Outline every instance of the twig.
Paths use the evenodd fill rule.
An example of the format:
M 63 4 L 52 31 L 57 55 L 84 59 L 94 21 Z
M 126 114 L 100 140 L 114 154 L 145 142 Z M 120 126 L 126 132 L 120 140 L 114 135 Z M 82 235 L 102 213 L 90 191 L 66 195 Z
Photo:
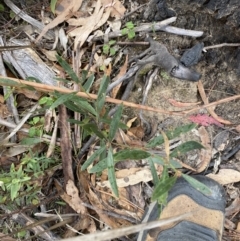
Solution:
M 189 114 L 197 111 L 201 109 L 211 107 L 224 103 L 232 101 L 238 99 L 240 99 L 240 95 L 233 95 L 235 96 L 228 97 L 214 102 L 200 106 L 194 108 L 187 111 L 184 111 L 184 114 L 188 115 Z
M 87 150 L 92 144 L 96 139 L 96 135 L 92 136 L 90 138 L 84 145 L 81 149 L 78 155 L 78 159 L 81 160 L 81 158 L 82 158 L 84 154 Z M 84 161 L 86 160 L 79 161 L 79 162 L 81 165 L 83 161 Z
M 126 106 L 138 109 L 142 109 L 146 111 L 150 111 L 154 112 L 167 114 L 171 115 L 182 116 L 187 115 L 200 109 L 218 105 L 219 104 L 224 103 L 235 100 L 240 98 L 240 95 L 236 95 L 234 96 L 228 97 L 208 104 L 197 107 L 187 111 L 168 111 L 160 109 L 150 107 L 137 104 L 131 102 L 123 101 L 117 99 L 109 98 L 111 97 L 106 97 L 105 101 L 111 103 L 117 104 L 121 104 L 122 103 L 125 107 Z M 35 88 L 37 90 L 41 92 L 50 93 L 57 91 L 61 93 L 75 93 L 74 91 L 54 86 L 51 86 L 33 82 L 26 81 L 19 79 L 1 76 L 0 77 L 0 84 L 4 86 L 12 86 L 19 87 L 23 88 L 25 84 L 25 86 L 31 86 Z M 76 95 L 87 99 L 97 99 L 97 95 L 93 94 L 90 94 L 82 92 L 77 92 Z
M 176 17 L 172 17 L 163 21 L 154 23 L 147 23 L 140 26 L 134 28 L 135 33 L 141 32 L 145 32 L 162 31 L 178 35 L 181 35 L 193 37 L 200 37 L 203 35 L 203 31 L 188 30 L 170 26 L 167 26 L 171 23 L 176 21 Z M 115 31 L 108 34 L 107 37 L 110 39 L 118 37 L 123 36 L 122 32 L 120 29 L 119 31 Z M 95 41 L 104 40 L 105 36 L 106 35 L 101 35 L 103 36 L 98 36 L 93 38 L 92 41 Z
M 4 86 L 14 86 L 19 88 L 23 88 L 25 84 L 25 86 L 31 86 L 35 88 L 37 90 L 41 92 L 47 93 L 51 93 L 55 91 L 57 91 L 61 93 L 76 93 L 76 95 L 87 99 L 97 99 L 97 95 L 83 92 L 76 92 L 72 90 L 67 89 L 54 86 L 46 85 L 38 83 L 26 81 L 19 79 L 7 77 L 0 76 L 0 84 Z M 125 106 L 126 106 L 138 109 L 142 109 L 148 111 L 150 111 L 172 115 L 182 116 L 183 114 L 184 113 L 170 111 L 166 111 L 164 110 L 146 106 L 141 105 L 130 102 L 120 100 L 109 97 L 106 97 L 105 101 L 111 103 L 117 104 L 121 104 L 121 103 Z
M 139 65 L 138 67 L 137 65 L 129 69 L 129 71 L 124 75 L 120 78 L 112 83 L 111 83 L 107 89 L 107 93 L 109 93 L 113 88 L 117 86 L 122 82 L 127 79 L 132 77 L 137 71 L 139 69 Z
M 218 48 L 225 47 L 226 46 L 235 47 L 240 46 L 240 43 L 223 43 L 221 44 L 220 44 L 209 46 L 203 48 L 203 51 L 205 51 L 209 49 Z
M 17 125 L 8 121 L 4 120 L 0 118 L 0 125 L 5 126 L 11 128 L 16 128 Z M 43 135 L 41 138 L 41 140 L 45 141 L 46 142 L 50 142 L 51 136 L 44 134 Z M 20 128 L 22 129 L 20 129 L 18 130 L 25 133 L 29 133 L 29 129 L 24 128 Z M 59 141 L 59 137 L 57 140 L 58 142 L 55 143 L 58 145 L 60 145 Z
M 17 130 L 18 132 L 21 128 L 30 117 L 33 113 L 39 106 L 39 104 L 35 104 L 30 110 L 22 119 L 18 124 L 7 137 L 3 139 L 0 143 L 0 145 L 3 145 L 7 143 L 9 139 L 17 133 Z
M 144 4 L 143 4 L 138 7 L 132 11 L 126 14 L 122 17 L 120 18 L 122 19 L 126 18 L 133 14 L 133 13 L 137 11 L 143 7 L 147 5 L 147 3 L 146 3 Z
M 45 26 L 44 24 L 38 21 L 27 14 L 16 6 L 12 1 L 8 0 L 4 0 L 5 3 L 14 13 L 25 21 L 32 25 L 41 31 L 42 31 Z M 51 30 L 46 33 L 45 37 L 50 38 L 48 39 L 53 39 L 55 35 L 53 31 Z
M 176 216 L 169 218 L 161 220 L 148 222 L 149 223 L 144 223 L 127 227 L 110 230 L 105 231 L 96 233 L 88 234 L 83 237 L 74 237 L 65 239 L 61 239 L 61 241 L 88 241 L 93 240 L 98 241 L 102 241 L 116 238 L 134 233 L 138 233 L 139 231 L 151 229 L 159 227 L 164 227 L 177 223 L 181 221 L 185 218 L 193 215 L 193 212 L 188 212 L 186 213 L 181 215 L 176 217 Z

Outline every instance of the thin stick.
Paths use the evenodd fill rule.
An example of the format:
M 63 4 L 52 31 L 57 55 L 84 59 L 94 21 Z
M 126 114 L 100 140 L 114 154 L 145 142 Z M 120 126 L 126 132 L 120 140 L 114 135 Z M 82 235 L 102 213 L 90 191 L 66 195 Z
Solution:
M 209 46 L 203 48 L 203 51 L 205 51 L 209 49 L 218 48 L 220 48 L 226 46 L 235 47 L 240 46 L 240 43 L 223 43 L 221 44 L 220 44 Z
M 4 86 L 13 86 L 17 88 L 19 87 L 23 88 L 25 84 L 25 86 L 31 86 L 35 88 L 36 90 L 47 93 L 57 91 L 61 93 L 75 93 L 75 91 L 58 87 L 54 86 L 46 85 L 38 83 L 32 82 L 27 81 L 19 79 L 1 76 L 0 77 L 0 84 Z M 118 104 L 118 105 L 122 103 L 125 107 L 126 106 L 138 109 L 142 109 L 147 111 L 151 111 L 160 113 L 172 115 L 183 116 L 183 113 L 177 112 L 168 111 L 151 107 L 146 106 L 137 104 L 130 102 L 120 100 L 111 98 L 110 97 L 106 97 L 105 101 L 111 103 Z M 82 92 L 77 92 L 76 95 L 87 99 L 97 99 L 97 95 L 93 94 L 90 94 Z
M 168 111 L 151 107 L 141 105 L 130 102 L 115 99 L 108 97 L 106 97 L 105 101 L 111 103 L 117 104 L 121 104 L 121 103 L 125 106 L 126 106 L 147 111 L 149 111 L 166 114 L 178 116 L 184 116 L 201 109 L 209 107 L 218 105 L 219 104 L 229 102 L 240 98 L 240 95 L 236 95 L 234 96 L 228 97 L 208 104 L 197 107 L 187 111 L 183 111 L 179 112 Z M 4 86 L 24 87 L 24 85 L 34 87 L 36 90 L 47 93 L 57 91 L 61 93 L 75 93 L 74 91 L 54 86 L 52 86 L 36 83 L 8 77 L 0 76 L 0 84 Z M 97 99 L 97 95 L 93 94 L 90 94 L 82 92 L 79 92 L 75 95 L 88 99 Z

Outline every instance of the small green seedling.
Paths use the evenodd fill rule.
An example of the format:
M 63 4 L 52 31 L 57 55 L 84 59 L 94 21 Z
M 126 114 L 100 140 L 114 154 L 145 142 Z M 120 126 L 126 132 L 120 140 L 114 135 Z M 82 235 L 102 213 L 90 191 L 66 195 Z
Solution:
M 133 25 L 132 21 L 128 22 L 124 25 L 126 26 L 125 28 L 121 30 L 121 33 L 124 35 L 128 35 L 129 40 L 130 39 L 133 39 L 135 36 L 135 32 L 134 23 Z
M 29 129 L 29 137 L 33 137 L 38 136 L 38 137 L 42 136 L 43 132 L 44 124 L 44 119 L 43 117 L 39 118 L 41 117 L 35 117 L 28 123 L 32 126 Z
M 110 40 L 108 43 L 103 45 L 103 52 L 104 54 L 112 56 L 115 55 L 116 51 L 116 49 L 113 45 L 117 42 L 114 40 Z

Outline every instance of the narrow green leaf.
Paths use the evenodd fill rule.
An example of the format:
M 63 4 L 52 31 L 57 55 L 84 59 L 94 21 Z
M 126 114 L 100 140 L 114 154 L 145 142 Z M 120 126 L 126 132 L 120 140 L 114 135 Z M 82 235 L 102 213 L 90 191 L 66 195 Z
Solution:
M 26 80 L 32 82 L 38 83 L 42 83 L 38 78 L 34 77 L 27 77 Z
M 126 150 L 123 150 L 118 152 L 114 154 L 114 158 L 116 161 L 127 160 L 138 160 L 145 159 L 151 156 L 152 155 L 148 152 L 142 150 L 134 149 L 130 149 Z
M 179 136 L 184 133 L 186 133 L 190 131 L 196 127 L 197 125 L 193 123 L 192 123 L 190 124 L 189 124 L 175 128 L 173 131 L 168 131 L 165 133 L 168 139 L 171 140 Z M 148 148 L 154 147 L 158 145 L 160 145 L 164 143 L 164 139 L 162 135 L 160 135 L 150 141 L 147 145 Z
M 65 103 L 66 102 L 70 100 L 72 100 L 73 97 L 76 96 L 76 93 L 70 93 L 68 94 L 63 94 L 59 97 L 58 97 L 54 103 L 52 104 L 50 108 L 53 109 L 54 109 L 60 105 Z
M 119 197 L 118 189 L 116 179 L 114 167 L 113 153 L 112 148 L 111 146 L 108 151 L 107 162 L 108 175 L 108 179 L 110 183 L 110 185 L 115 196 L 118 197 Z
M 78 96 L 75 96 L 70 100 L 80 107 L 86 111 L 89 112 L 95 116 L 97 115 L 97 113 L 95 109 L 90 105 L 88 101 L 84 100 Z
M 84 163 L 81 168 L 82 171 L 88 168 L 88 166 L 92 164 L 95 159 L 99 156 L 100 156 L 100 155 L 106 148 L 106 146 L 104 146 L 100 148 L 91 155 Z
M 5 86 L 11 86 L 16 87 L 22 85 L 22 84 L 16 82 L 10 79 L 6 78 L 0 78 L 0 85 Z
M 78 77 L 71 67 L 61 56 L 57 55 L 56 56 L 56 57 L 59 63 L 67 73 L 70 76 L 71 80 L 75 82 L 76 83 L 80 84 L 80 81 Z
M 154 186 L 156 186 L 159 181 L 158 175 L 156 169 L 154 165 L 154 163 L 151 156 L 150 158 L 149 156 L 148 160 L 149 164 L 153 179 Z
M 101 172 L 107 168 L 107 158 L 105 158 L 100 161 L 89 170 L 89 173 L 96 173 Z
M 160 156 L 156 155 L 155 155 L 151 157 L 150 157 L 153 162 L 159 164 L 160 165 L 164 165 L 166 162 L 164 158 Z
M 24 145 L 32 145 L 43 142 L 44 141 L 40 138 L 25 138 L 21 140 L 21 144 Z
M 0 4 L 0 12 L 3 12 L 4 11 L 4 7 L 3 4 Z
M 100 122 L 102 122 L 106 124 L 109 124 L 110 126 L 111 120 L 109 117 L 103 118 L 105 117 L 101 118 L 100 117 Z M 121 122 L 119 122 L 119 128 L 124 129 L 124 130 L 128 129 L 128 126 Z
M 95 79 L 95 76 L 92 74 L 87 80 L 86 82 L 83 86 L 83 88 L 86 90 L 87 94 L 90 90 L 90 88 L 91 88 L 93 83 Z
M 82 82 L 83 84 L 86 80 L 88 73 L 88 71 L 86 70 L 82 70 L 81 74 L 82 76 Z
M 96 103 L 96 110 L 98 114 L 99 117 L 102 110 L 104 103 L 105 103 L 106 91 L 109 84 L 109 76 L 104 76 L 101 81 L 101 83 L 98 93 L 98 95 Z
M 105 139 L 105 135 L 100 131 L 99 130 L 96 124 L 90 123 L 88 124 L 82 125 L 82 128 L 89 132 L 90 134 L 94 134 L 96 135 L 101 139 Z
M 118 106 L 118 108 L 111 121 L 109 132 L 108 138 L 110 142 L 114 139 L 116 133 L 119 127 L 120 120 L 122 115 L 123 107 L 122 103 L 121 105 Z
M 114 161 L 115 164 L 120 161 L 127 160 L 138 160 L 145 159 L 151 156 L 151 154 L 147 152 L 140 150 L 136 150 L 132 149 L 134 150 L 123 150 L 113 155 Z M 100 172 L 106 169 L 107 167 L 107 163 L 106 158 L 97 163 L 92 169 L 91 167 L 90 173 L 93 173 Z
M 52 13 L 56 14 L 55 13 L 55 11 L 57 0 L 51 0 L 50 5 L 50 6 Z
M 161 179 L 158 183 L 156 187 L 153 192 L 151 200 L 154 201 L 160 198 L 161 196 L 166 194 L 172 187 L 175 183 L 177 179 L 177 178 L 178 177 L 174 176 L 172 177 L 171 177 L 161 181 Z
M 184 143 L 183 143 L 175 148 L 172 152 L 171 151 L 170 157 L 175 157 L 180 156 L 188 152 L 189 151 L 197 149 L 201 149 L 205 147 L 203 146 L 199 143 L 194 141 L 189 141 Z
M 182 177 L 197 190 L 201 192 L 206 195 L 211 195 L 212 191 L 204 184 L 200 182 L 194 178 L 189 176 L 190 175 L 182 174 Z
M 77 120 L 73 119 L 68 119 L 67 121 L 73 124 L 77 124 L 82 125 L 87 124 L 82 121 Z
M 10 194 L 12 202 L 17 196 L 18 192 L 21 187 L 21 184 L 17 183 L 13 184 L 11 184 L 11 193 Z
M 72 102 L 70 101 L 65 102 L 64 104 L 68 109 L 73 111 L 76 112 L 83 114 L 86 114 L 86 111 L 81 108 Z
M 172 167 L 177 168 L 182 168 L 182 165 L 177 161 L 173 159 L 170 159 L 170 163 Z

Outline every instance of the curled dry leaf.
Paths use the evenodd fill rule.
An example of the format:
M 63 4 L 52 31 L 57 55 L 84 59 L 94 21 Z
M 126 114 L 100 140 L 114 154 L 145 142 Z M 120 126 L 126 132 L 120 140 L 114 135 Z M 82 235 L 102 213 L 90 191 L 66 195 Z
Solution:
M 47 32 L 49 30 L 57 26 L 61 23 L 69 18 L 75 12 L 79 9 L 82 4 L 82 0 L 72 0 L 67 2 L 69 2 L 69 3 L 67 8 L 61 13 L 52 21 L 47 25 L 44 28 L 41 33 L 36 40 L 37 43 Z
M 210 138 L 207 131 L 206 131 L 205 127 L 201 126 L 198 131 L 199 131 L 199 133 L 202 144 L 205 148 L 206 149 L 201 149 L 200 154 L 200 158 L 201 162 L 197 168 L 197 173 L 199 173 L 205 170 L 208 166 L 211 160 L 212 156 L 212 148 L 210 144 Z
M 238 197 L 231 203 L 232 204 L 225 209 L 225 214 L 227 217 L 231 215 L 240 211 L 240 198 Z
M 144 142 L 143 142 L 139 140 L 134 140 L 131 136 L 127 135 L 120 129 L 116 132 L 115 138 L 116 142 L 121 145 L 126 145 L 126 144 L 133 147 L 143 147 L 145 145 Z
M 174 106 L 177 107 L 183 108 L 186 107 L 190 107 L 195 106 L 200 104 L 202 102 L 192 103 L 186 103 L 177 101 L 173 99 L 168 99 L 169 103 Z
M 232 169 L 220 169 L 219 173 L 215 174 L 208 174 L 207 176 L 218 182 L 223 185 L 226 185 L 232 183 L 239 182 L 240 180 L 240 172 L 237 171 Z
M 127 133 L 129 136 L 133 136 L 137 139 L 142 140 L 145 134 L 144 129 L 142 126 L 136 126 L 138 127 L 133 127 L 128 130 Z
M 126 10 L 126 9 L 119 0 L 101 0 L 102 4 L 105 6 L 111 7 L 112 8 L 111 11 L 111 17 L 114 17 L 116 19 L 120 19 L 124 14 Z
M 218 116 L 214 111 L 213 107 L 208 107 L 207 109 L 208 111 L 214 119 L 215 119 L 219 122 L 225 124 L 231 124 L 231 122 L 227 120 L 225 120 Z M 209 104 L 209 102 L 204 90 L 203 85 L 201 81 L 199 81 L 198 84 L 198 90 L 203 101 L 205 105 Z
M 230 220 L 226 218 L 225 219 L 224 227 L 229 230 L 234 230 L 236 227 L 236 225 Z
M 125 61 L 123 65 L 120 69 L 119 73 L 116 78 L 115 80 L 119 79 L 121 77 L 125 74 L 127 70 L 128 60 L 128 56 L 127 54 Z M 111 95 L 112 95 L 112 98 L 116 98 L 118 92 L 122 84 L 121 82 L 120 84 L 113 88 Z

